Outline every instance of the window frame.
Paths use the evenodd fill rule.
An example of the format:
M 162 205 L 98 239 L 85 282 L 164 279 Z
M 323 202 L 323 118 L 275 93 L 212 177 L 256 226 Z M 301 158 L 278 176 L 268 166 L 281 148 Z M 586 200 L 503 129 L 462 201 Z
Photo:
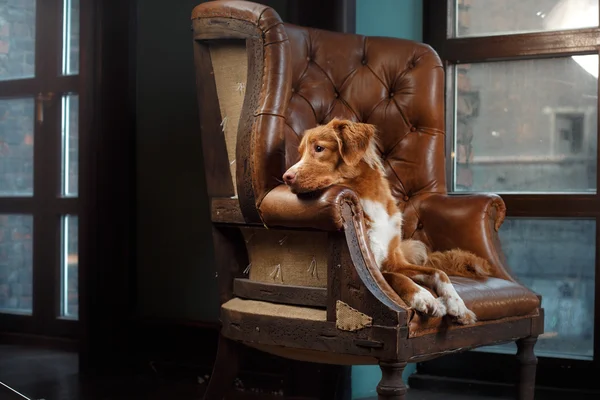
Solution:
M 61 130 L 62 96 L 80 93 L 80 74 L 62 75 L 63 33 L 63 0 L 37 0 L 35 22 L 35 75 L 31 78 L 0 81 L 0 99 L 33 98 L 35 102 L 33 167 L 33 195 L 21 197 L 0 197 L 0 214 L 25 214 L 33 216 L 33 247 L 32 314 L 0 312 L 0 333 L 40 335 L 56 337 L 75 338 L 77 333 L 78 320 L 61 316 L 62 289 L 62 218 L 66 215 L 79 215 L 79 196 L 62 196 L 61 190 L 62 186 L 62 135 Z M 41 101 L 38 97 L 53 94 L 49 101 Z M 37 118 L 39 112 L 43 112 L 42 123 Z
M 446 131 L 447 187 L 450 194 L 469 193 L 453 191 L 454 163 L 450 153 L 454 150 L 454 87 L 455 65 L 461 63 L 474 63 L 536 59 L 592 54 L 600 55 L 600 27 L 547 32 L 540 32 L 474 37 L 447 37 L 453 20 L 448 13 L 450 1 L 424 0 L 424 20 L 423 33 L 424 41 L 435 49 L 444 63 L 446 75 Z M 500 194 L 507 206 L 507 217 L 554 218 L 574 218 L 587 217 L 596 219 L 595 282 L 594 319 L 594 357 L 592 361 L 556 358 L 539 357 L 537 386 L 561 386 L 577 389 L 586 388 L 595 389 L 600 388 L 600 381 L 590 378 L 600 373 L 600 328 L 597 323 L 600 319 L 600 296 L 598 283 L 600 279 L 600 172 L 597 167 L 600 160 L 600 145 L 597 151 L 596 194 Z M 513 356 L 478 352 L 470 352 L 419 364 L 419 373 L 446 375 L 450 372 L 457 378 L 483 379 L 497 382 L 503 379 L 497 375 L 498 366 L 507 364 Z M 598 126 L 600 126 L 600 95 L 598 102 Z M 600 94 L 600 79 L 598 79 L 598 91 Z

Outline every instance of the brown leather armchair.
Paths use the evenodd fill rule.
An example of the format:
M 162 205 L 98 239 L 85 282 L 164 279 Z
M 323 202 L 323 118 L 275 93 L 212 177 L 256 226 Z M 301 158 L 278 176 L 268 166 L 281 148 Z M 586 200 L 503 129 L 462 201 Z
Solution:
M 447 195 L 444 143 L 444 70 L 438 55 L 427 45 L 405 40 L 336 33 L 284 24 L 273 9 L 249 2 L 224 0 L 205 3 L 195 8 L 192 15 L 197 84 L 208 191 L 211 201 L 214 245 L 220 289 L 222 330 L 217 359 L 205 399 L 221 400 L 235 378 L 238 343 L 291 359 L 334 364 L 380 364 L 383 378 L 377 388 L 380 399 L 404 399 L 406 389 L 400 375 L 407 364 L 487 345 L 516 340 L 522 372 L 518 391 L 520 399 L 533 399 L 536 361 L 533 349 L 538 335 L 543 332 L 543 313 L 538 296 L 515 281 L 505 264 L 497 234 L 506 212 L 502 198 L 488 194 L 456 196 Z M 422 240 L 436 251 L 459 247 L 485 257 L 494 266 L 494 277 L 482 282 L 456 277 L 450 277 L 463 299 L 479 318 L 475 325 L 459 326 L 444 318 L 427 318 L 407 307 L 381 276 L 368 246 L 361 207 L 355 192 L 340 186 L 306 196 L 293 195 L 281 182 L 282 173 L 297 160 L 299 140 L 304 131 L 336 117 L 371 123 L 378 127 L 381 153 L 393 192 L 405 214 L 405 236 Z

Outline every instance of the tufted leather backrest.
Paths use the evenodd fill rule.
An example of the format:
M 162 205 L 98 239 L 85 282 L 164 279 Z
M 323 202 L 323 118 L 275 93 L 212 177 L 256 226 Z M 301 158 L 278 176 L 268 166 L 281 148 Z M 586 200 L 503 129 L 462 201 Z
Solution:
M 298 160 L 298 145 L 305 130 L 327 122 L 336 117 L 374 124 L 378 129 L 379 148 L 393 192 L 405 214 L 405 227 L 418 226 L 417 205 L 430 193 L 446 193 L 444 153 L 444 71 L 439 57 L 429 46 L 407 40 L 339 33 L 285 24 L 273 9 L 266 6 L 245 1 L 223 0 L 204 3 L 195 8 L 192 14 L 196 40 L 243 39 L 247 50 L 247 83 L 235 146 L 236 155 L 228 154 L 228 159 L 212 154 L 218 150 L 207 148 L 206 156 L 212 161 L 211 168 L 233 169 L 229 160 L 235 159 L 237 194 L 242 215 L 247 223 L 261 223 L 261 204 L 269 192 L 282 184 L 281 177 L 285 170 Z M 221 118 L 211 113 L 204 116 L 207 144 L 211 142 Z M 210 195 L 231 196 L 233 191 L 219 179 Z M 212 70 L 199 68 L 198 82 L 210 81 L 215 76 Z M 212 96 L 208 86 L 200 84 L 198 93 Z M 198 60 L 210 59 L 198 49 Z M 233 85 L 225 85 L 227 91 Z
M 286 122 L 284 130 L 286 169 L 298 160 L 298 145 L 304 131 L 317 125 L 326 123 L 335 117 L 373 124 L 378 128 L 379 149 L 395 197 L 402 209 L 413 196 L 428 193 L 445 193 L 444 132 L 444 73 L 440 59 L 429 46 L 402 39 L 363 36 L 325 31 L 285 24 L 291 50 L 292 84 L 291 95 L 285 115 Z

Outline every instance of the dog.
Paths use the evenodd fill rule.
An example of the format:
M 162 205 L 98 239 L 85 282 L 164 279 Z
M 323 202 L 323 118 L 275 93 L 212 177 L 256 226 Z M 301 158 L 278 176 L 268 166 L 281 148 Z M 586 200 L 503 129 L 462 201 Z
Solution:
M 458 249 L 441 252 L 431 252 L 423 242 L 411 239 L 402 240 L 402 230 L 403 216 L 391 191 L 377 147 L 376 129 L 374 125 L 335 118 L 328 123 L 305 131 L 299 146 L 300 160 L 286 171 L 282 177 L 285 184 L 296 194 L 313 192 L 334 185 L 340 185 L 350 188 L 358 195 L 363 209 L 370 247 L 378 267 L 389 284 L 409 307 L 423 314 L 434 317 L 451 316 L 460 324 L 467 325 L 477 322 L 476 315 L 468 309 L 450 281 L 448 275 L 461 276 L 476 279 L 484 279 L 491 274 L 491 267 L 488 262 L 472 253 Z

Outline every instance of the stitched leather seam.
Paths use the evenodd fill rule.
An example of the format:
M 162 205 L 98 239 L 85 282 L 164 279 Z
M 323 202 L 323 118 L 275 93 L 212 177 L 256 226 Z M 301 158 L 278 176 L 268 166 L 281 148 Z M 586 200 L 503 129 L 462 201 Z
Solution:
M 265 7 L 261 12 L 258 17 L 256 23 L 257 26 L 259 26 L 261 20 L 264 14 L 268 9 L 269 11 L 269 7 Z
M 445 131 L 439 129 L 428 127 L 419 127 L 419 132 L 433 136 L 437 136 L 438 134 L 445 135 Z
M 398 181 L 401 187 L 401 189 L 403 193 L 407 193 L 406 189 L 402 181 L 398 175 L 388 159 L 385 160 L 385 161 L 390 167 L 390 168 L 394 174 L 394 175 Z
M 293 93 L 305 100 L 312 112 L 316 121 L 318 122 L 318 118 L 317 117 L 316 112 L 311 103 L 305 96 L 298 92 Z M 296 134 L 297 135 L 299 135 L 299 133 L 292 129 Z M 290 127 L 291 129 L 291 126 Z
M 253 115 L 256 117 L 263 116 L 271 116 L 279 118 L 284 118 L 285 120 L 285 116 L 284 116 L 280 114 L 273 113 L 267 112 L 257 112 Z
M 213 15 L 207 15 L 199 17 L 193 18 L 192 20 L 213 19 L 217 18 L 234 20 L 244 22 L 255 27 L 256 27 L 259 32 L 263 32 L 262 31 L 256 22 L 250 21 L 246 19 L 232 17 L 219 14 L 215 14 Z
M 287 119 L 286 118 L 285 125 L 289 127 L 292 132 L 297 136 L 299 136 L 298 134 L 289 123 Z
M 267 43 L 265 41 L 264 46 L 265 47 L 272 45 L 277 44 L 278 44 L 286 42 L 289 42 L 289 38 L 285 38 L 287 39 L 279 40 Z
M 284 25 L 284 22 L 282 21 L 278 21 L 280 22 L 277 22 L 271 26 L 268 27 L 263 30 L 263 34 L 265 34 L 265 35 L 271 30 L 276 27 L 280 25 Z M 284 30 L 285 32 L 285 29 Z
M 383 98 L 377 103 L 375 105 L 368 114 L 365 118 L 365 122 L 367 122 L 367 124 L 369 120 L 374 111 L 383 103 L 389 99 Z M 389 102 L 387 102 L 386 106 L 385 104 L 386 110 L 385 114 L 387 114 L 387 107 L 389 106 Z
M 358 71 L 358 69 L 355 69 L 351 71 L 350 72 L 344 79 L 342 83 L 338 89 L 337 87 L 337 91 L 340 93 L 344 90 L 346 85 L 349 81 Z
M 298 79 L 296 83 L 299 84 L 305 76 L 307 74 L 310 63 L 308 62 L 306 62 L 306 65 L 303 71 Z
M 414 210 L 414 211 L 417 218 L 417 221 L 420 221 L 421 219 L 419 212 L 416 206 L 414 201 L 410 201 L 406 203 Z M 412 239 L 414 235 L 417 231 L 418 224 L 417 224 L 410 237 Z M 417 195 L 416 195 L 412 197 L 417 197 Z M 424 232 L 426 237 L 427 237 L 426 233 Z
M 333 88 L 337 90 L 335 83 L 334 84 L 333 80 L 327 73 L 318 63 L 313 60 L 312 64 L 319 69 L 331 84 Z
M 343 98 L 340 97 L 336 99 L 336 100 L 343 104 L 354 116 L 357 119 L 355 120 L 360 120 L 360 119 L 355 111 Z M 335 107 L 335 102 L 336 101 L 332 102 L 332 106 L 326 115 L 325 118 L 326 119 L 333 111 Z
M 390 92 L 391 88 L 391 87 L 386 84 L 383 79 L 378 76 L 368 64 L 366 66 L 373 75 L 374 76 L 377 78 L 387 91 L 388 92 Z
M 402 117 L 404 121 L 407 126 L 411 126 L 412 125 L 408 119 L 406 117 L 400 106 L 398 104 L 395 98 L 392 98 L 392 101 L 396 106 Z M 405 136 L 400 140 L 404 139 Z
M 405 68 L 405 69 L 398 74 L 394 82 L 395 83 L 397 82 L 399 78 L 402 78 L 415 68 Z M 418 56 L 418 57 L 413 54 L 413 58 L 412 63 L 416 68 L 417 65 L 423 57 L 423 55 Z
M 408 133 L 402 137 L 393 145 L 391 147 L 388 151 L 388 155 L 389 154 L 393 153 L 395 149 L 408 135 Z

